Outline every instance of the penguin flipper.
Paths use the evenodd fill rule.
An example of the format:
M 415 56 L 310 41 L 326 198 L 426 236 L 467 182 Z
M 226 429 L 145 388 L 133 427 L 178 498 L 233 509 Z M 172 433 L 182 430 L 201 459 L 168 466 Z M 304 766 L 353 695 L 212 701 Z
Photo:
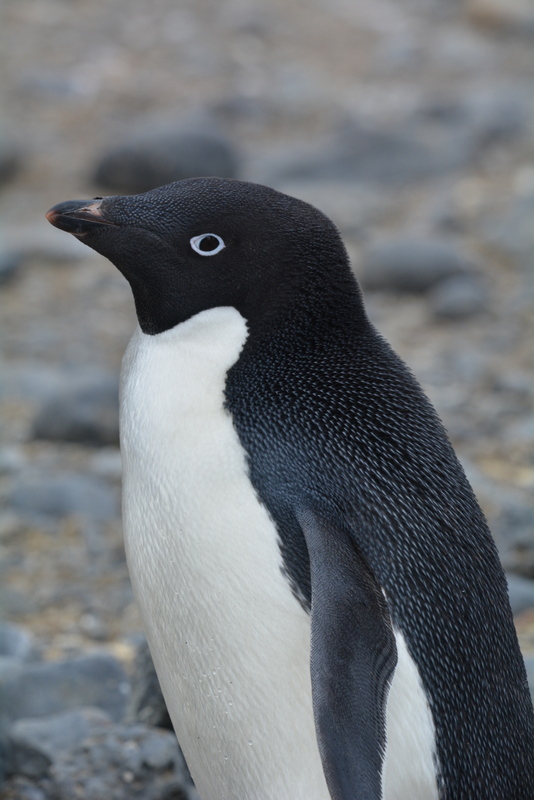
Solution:
M 310 559 L 312 596 L 311 613 L 311 681 L 316 732 L 327 784 L 333 800 L 379 800 L 382 796 L 382 764 L 386 741 L 386 707 L 387 691 L 397 660 L 395 640 L 385 600 L 378 584 L 354 544 L 349 532 L 325 523 L 307 508 L 297 515 L 305 537 Z

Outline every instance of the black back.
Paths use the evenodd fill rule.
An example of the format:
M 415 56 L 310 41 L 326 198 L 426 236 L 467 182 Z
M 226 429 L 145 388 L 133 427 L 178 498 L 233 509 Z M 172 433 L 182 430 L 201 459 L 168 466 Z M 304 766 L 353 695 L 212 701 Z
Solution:
M 285 567 L 296 592 L 306 605 L 311 603 L 309 564 L 304 538 L 294 511 L 304 504 L 342 529 L 349 527 L 373 574 L 385 590 L 394 626 L 403 633 L 429 698 L 435 724 L 443 797 L 449 800 L 527 800 L 534 797 L 534 726 L 525 670 L 515 634 L 503 571 L 486 523 L 436 414 L 411 374 L 362 314 L 357 286 L 330 282 L 327 289 L 318 282 L 300 295 L 287 322 L 264 336 L 250 337 L 237 364 L 229 372 L 226 392 L 228 408 L 249 458 L 251 480 L 279 528 Z M 332 265 L 313 261 L 313 270 L 328 276 Z

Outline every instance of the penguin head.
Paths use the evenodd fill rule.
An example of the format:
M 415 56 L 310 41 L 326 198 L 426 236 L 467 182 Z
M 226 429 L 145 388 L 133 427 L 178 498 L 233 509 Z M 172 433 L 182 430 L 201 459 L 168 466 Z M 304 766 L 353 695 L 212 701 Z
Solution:
M 272 321 L 303 296 L 313 283 L 318 291 L 327 291 L 336 270 L 354 284 L 344 246 L 333 223 L 319 211 L 308 204 L 267 187 L 241 181 L 213 178 L 196 178 L 176 182 L 138 195 L 97 198 L 91 201 L 68 201 L 54 206 L 46 215 L 51 224 L 72 234 L 114 263 L 131 284 L 141 329 L 147 334 L 156 334 L 173 327 L 199 312 L 217 306 L 233 306 L 253 325 Z

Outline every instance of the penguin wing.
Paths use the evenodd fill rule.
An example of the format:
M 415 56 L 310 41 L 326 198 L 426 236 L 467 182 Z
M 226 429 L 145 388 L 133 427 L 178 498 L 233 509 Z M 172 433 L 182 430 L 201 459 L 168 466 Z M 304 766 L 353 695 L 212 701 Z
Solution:
M 382 765 L 386 739 L 385 711 L 388 687 L 396 664 L 396 645 L 385 599 L 379 586 L 354 544 L 350 532 L 320 520 L 309 508 L 297 513 L 310 556 L 312 597 L 311 612 L 311 675 L 314 715 L 319 748 L 328 787 L 333 800 L 379 800 L 382 796 Z

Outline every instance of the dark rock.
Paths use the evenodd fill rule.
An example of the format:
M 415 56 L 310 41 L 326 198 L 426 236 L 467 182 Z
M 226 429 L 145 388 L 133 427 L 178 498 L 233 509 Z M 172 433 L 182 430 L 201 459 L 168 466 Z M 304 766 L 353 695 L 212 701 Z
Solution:
M 76 710 L 37 719 L 22 719 L 15 722 L 10 731 L 11 759 L 10 772 L 32 778 L 41 778 L 47 775 L 50 767 L 65 751 L 73 749 L 89 736 L 100 732 L 111 725 L 111 720 L 103 710 L 95 708 L 81 708 Z
M 143 640 L 137 650 L 131 684 L 131 693 L 126 716 L 127 721 L 131 723 L 140 722 L 147 725 L 173 730 L 172 724 L 165 703 L 147 642 Z
M 49 397 L 36 415 L 32 429 L 34 438 L 76 442 L 95 445 L 118 445 L 119 435 L 118 398 L 118 380 L 116 376 L 105 373 L 96 373 L 89 376 L 75 376 L 65 373 L 56 392 Z
M 234 178 L 238 176 L 238 155 L 230 141 L 210 124 L 188 128 L 168 128 L 161 130 L 151 127 L 138 133 L 103 155 L 96 167 L 92 179 L 97 185 L 122 193 L 139 193 L 175 181 L 191 177 L 214 176 L 225 178 Z
M 5 715 L 12 720 L 47 716 L 83 706 L 94 706 L 102 709 L 115 721 L 119 721 L 123 718 L 129 693 L 129 685 L 123 669 L 117 660 L 110 655 L 91 655 L 57 663 L 46 663 L 25 665 L 5 675 L 0 674 L 0 707 Z
M 20 512 L 34 516 L 62 517 L 72 515 L 82 515 L 100 521 L 118 516 L 118 503 L 115 491 L 102 481 L 94 477 L 81 474 L 70 473 L 63 475 L 45 475 L 21 476 L 11 493 L 9 499 L 12 506 Z
M 439 282 L 431 292 L 430 297 L 431 311 L 435 317 L 454 320 L 469 318 L 487 309 L 488 294 L 478 277 L 467 274 L 454 276 Z
M 534 581 L 514 574 L 509 573 L 507 576 L 510 603 L 514 616 L 518 615 L 528 609 L 534 609 Z
M 191 800 L 197 796 L 174 734 L 161 730 L 153 730 L 141 725 L 129 726 L 114 726 L 85 740 L 80 746 L 60 754 L 50 770 L 57 792 L 57 800 L 71 800 L 75 797 L 82 797 L 86 800 L 101 800 L 106 797 L 115 800 Z
M 469 263 L 465 257 L 456 247 L 445 241 L 434 239 L 403 239 L 378 242 L 369 248 L 365 256 L 360 277 L 363 287 L 369 290 L 390 290 L 402 292 L 426 292 L 440 282 L 458 275 L 465 274 L 469 268 Z

